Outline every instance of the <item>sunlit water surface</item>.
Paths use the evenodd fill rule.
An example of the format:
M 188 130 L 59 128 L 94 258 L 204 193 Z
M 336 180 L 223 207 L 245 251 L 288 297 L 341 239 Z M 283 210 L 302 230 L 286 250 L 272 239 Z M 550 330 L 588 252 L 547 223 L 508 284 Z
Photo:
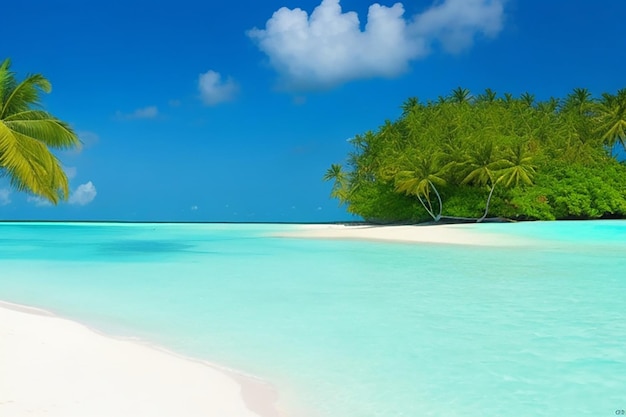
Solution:
M 271 234 L 296 228 L 292 225 L 0 223 L 0 299 L 45 308 L 113 335 L 137 337 L 192 357 L 205 359 L 269 380 L 280 391 L 280 406 L 291 411 L 291 417 L 345 417 L 444 416 L 483 417 L 513 415 L 518 417 L 609 416 L 626 407 L 626 221 L 481 224 L 476 233 L 499 233 L 512 240 L 523 237 L 525 244 L 517 247 L 484 247 L 274 238 Z

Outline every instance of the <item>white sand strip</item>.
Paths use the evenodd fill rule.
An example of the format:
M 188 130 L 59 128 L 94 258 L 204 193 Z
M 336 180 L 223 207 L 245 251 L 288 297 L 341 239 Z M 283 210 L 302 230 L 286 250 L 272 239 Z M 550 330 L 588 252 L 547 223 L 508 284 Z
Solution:
M 387 241 L 411 243 L 428 243 L 488 246 L 517 246 L 530 243 L 527 239 L 517 238 L 513 239 L 504 234 L 492 233 L 479 230 L 481 224 L 458 224 L 411 226 L 346 225 L 324 224 L 317 225 L 302 225 L 296 231 L 284 232 L 274 236 L 280 237 L 301 238 L 336 239 L 349 239 Z
M 0 417 L 41 416 L 78 417 L 250 417 L 278 415 L 273 408 L 274 397 L 267 388 L 264 393 L 254 383 L 198 362 L 190 360 L 138 343 L 110 338 L 95 332 L 80 324 L 32 309 L 1 303 L 0 308 Z

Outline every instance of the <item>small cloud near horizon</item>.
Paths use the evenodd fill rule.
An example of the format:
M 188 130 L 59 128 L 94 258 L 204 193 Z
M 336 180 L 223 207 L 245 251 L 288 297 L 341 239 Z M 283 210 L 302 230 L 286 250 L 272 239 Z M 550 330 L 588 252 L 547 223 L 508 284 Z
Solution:
M 410 62 L 427 56 L 433 51 L 433 45 L 440 45 L 445 52 L 458 53 L 472 46 L 477 36 L 494 37 L 502 30 L 504 15 L 504 3 L 508 0 L 448 0 L 436 1 L 425 11 L 409 18 L 404 17 L 405 9 L 401 2 L 388 7 L 373 3 L 369 8 L 367 21 L 362 30 L 357 12 L 343 12 L 339 0 L 323 0 L 310 14 L 299 8 L 290 9 L 285 6 L 276 11 L 266 23 L 264 29 L 253 28 L 245 33 L 269 59 L 269 63 L 278 74 L 280 87 L 290 91 L 299 91 L 328 89 L 347 82 L 359 79 L 396 77 L 408 71 Z
M 99 142 L 100 138 L 96 133 L 88 131 L 80 131 L 75 131 L 75 132 L 80 142 L 79 146 L 75 148 L 61 151 L 64 156 L 74 157 L 81 154 L 85 149 L 88 149 L 94 146 Z
M 51 202 L 43 198 L 42 197 L 29 195 L 26 199 L 28 203 L 34 204 L 35 206 L 40 207 L 52 206 Z
M 69 180 L 74 179 L 77 175 L 77 169 L 76 167 L 66 166 L 68 167 L 63 167 L 63 169 L 66 175 Z
M 150 119 L 154 119 L 159 116 L 159 112 L 157 106 L 147 106 L 149 107 L 140 108 L 130 113 L 124 113 L 120 111 L 116 111 L 116 119 L 121 120 L 131 120 Z
M 83 206 L 92 202 L 95 198 L 97 194 L 97 190 L 93 183 L 90 180 L 89 182 L 79 185 L 76 189 L 70 196 L 68 203 L 72 205 L 76 205 Z
M 2 188 L 1 190 L 0 188 L 0 206 L 5 206 L 10 204 L 11 202 L 10 196 L 11 192 L 12 191 L 6 188 Z
M 205 105 L 212 106 L 225 102 L 233 100 L 240 88 L 230 76 L 223 80 L 221 74 L 212 70 L 210 70 L 200 75 L 198 81 L 198 87 L 202 100 Z

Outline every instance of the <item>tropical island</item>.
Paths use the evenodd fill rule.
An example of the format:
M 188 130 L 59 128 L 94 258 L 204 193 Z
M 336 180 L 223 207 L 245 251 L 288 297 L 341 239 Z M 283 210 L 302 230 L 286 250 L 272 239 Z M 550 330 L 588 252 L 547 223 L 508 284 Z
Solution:
M 396 121 L 387 121 L 375 131 L 369 131 L 349 139 L 354 148 L 347 157 L 347 168 L 335 163 L 326 172 L 324 180 L 334 182 L 331 194 L 353 214 L 363 217 L 366 221 L 379 223 L 441 221 L 483 221 L 489 217 L 526 220 L 621 218 L 626 217 L 626 165 L 618 160 L 617 150 L 626 148 L 626 88 L 594 98 L 587 89 L 576 88 L 566 97 L 537 102 L 533 94 L 525 93 L 517 97 L 507 93 L 501 96 L 489 88 L 474 97 L 469 90 L 458 87 L 448 96 L 425 102 L 413 97 L 403 102 L 401 115 Z

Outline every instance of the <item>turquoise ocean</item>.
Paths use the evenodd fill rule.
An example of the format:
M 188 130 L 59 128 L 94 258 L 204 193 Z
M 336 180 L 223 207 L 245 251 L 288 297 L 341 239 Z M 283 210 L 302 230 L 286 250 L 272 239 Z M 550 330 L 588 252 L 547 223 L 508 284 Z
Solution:
M 491 247 L 281 238 L 272 235 L 297 229 L 296 225 L 246 224 L 0 223 L 0 300 L 43 308 L 114 336 L 135 337 L 187 356 L 203 359 L 268 380 L 279 391 L 281 407 L 291 412 L 289 417 L 393 417 L 397 416 L 496 417 L 610 416 L 626 408 L 626 220 L 476 225 L 476 233 L 497 233 L 510 240 L 521 239 L 524 245 Z

